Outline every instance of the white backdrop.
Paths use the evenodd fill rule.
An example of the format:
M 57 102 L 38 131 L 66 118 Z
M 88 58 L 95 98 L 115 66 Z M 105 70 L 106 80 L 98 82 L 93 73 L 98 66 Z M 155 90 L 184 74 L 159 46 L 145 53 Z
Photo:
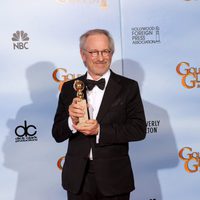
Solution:
M 121 3 L 122 29 L 122 44 L 124 64 L 124 75 L 138 80 L 142 93 L 148 123 L 149 133 L 147 139 L 143 142 L 130 145 L 133 152 L 133 163 L 137 180 L 136 181 L 136 200 L 147 200 L 152 199 L 161 200 L 186 200 L 190 199 L 197 200 L 200 198 L 200 193 L 198 189 L 199 183 L 200 158 L 199 154 L 200 128 L 198 121 L 200 120 L 199 109 L 200 95 L 198 86 L 200 82 L 200 69 L 199 60 L 200 44 L 199 40 L 200 28 L 200 24 L 198 19 L 200 15 L 199 9 L 200 1 L 168 0 L 157 1 L 134 0 Z M 185 78 L 188 86 L 192 85 L 191 81 L 195 81 L 195 87 L 189 89 L 183 86 L 181 82 L 182 78 L 176 71 L 177 65 L 182 62 L 188 62 L 190 66 L 181 63 L 181 69 L 182 73 L 187 74 L 185 69 L 190 69 L 191 72 L 196 70 L 190 68 L 196 68 L 197 74 L 190 75 Z M 179 151 L 185 147 L 191 147 L 192 151 L 186 150 L 183 151 L 184 157 L 190 157 L 186 154 L 198 153 L 190 156 L 197 158 L 188 162 L 189 169 L 197 172 L 189 173 L 184 169 L 185 161 L 181 160 L 178 155 Z M 157 127 L 158 132 L 149 130 Z M 141 36 L 137 39 L 135 36 Z M 194 165 L 197 165 L 196 170 Z
M 99 28 L 108 29 L 113 36 L 116 44 L 116 52 L 113 59 L 112 69 L 119 74 L 135 79 L 139 82 L 147 119 L 147 137 L 144 141 L 130 144 L 130 153 L 135 176 L 136 189 L 131 195 L 132 200 L 189 200 L 199 200 L 200 195 L 199 188 L 200 153 L 199 143 L 200 139 L 199 112 L 199 98 L 200 75 L 199 58 L 200 46 L 199 37 L 200 33 L 199 14 L 200 0 L 177 0 L 149 1 L 139 0 L 44 0 L 40 1 L 30 0 L 9 0 L 1 2 L 0 11 L 0 40 L 1 76 L 0 83 L 1 87 L 0 146 L 0 200 L 43 200 L 66 199 L 66 192 L 62 189 L 60 177 L 61 172 L 57 165 L 57 161 L 66 153 L 67 143 L 57 144 L 51 136 L 51 128 L 56 107 L 59 84 L 63 81 L 82 74 L 86 71 L 79 55 L 79 36 L 88 29 Z M 56 78 L 52 76 L 57 69 Z

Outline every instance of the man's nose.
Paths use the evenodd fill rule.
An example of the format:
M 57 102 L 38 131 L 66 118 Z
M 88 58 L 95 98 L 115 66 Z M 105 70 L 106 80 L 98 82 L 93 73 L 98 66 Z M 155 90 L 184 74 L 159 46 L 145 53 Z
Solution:
M 98 54 L 98 59 L 102 61 L 103 59 L 103 54 L 102 56 L 103 52 L 99 51 Z

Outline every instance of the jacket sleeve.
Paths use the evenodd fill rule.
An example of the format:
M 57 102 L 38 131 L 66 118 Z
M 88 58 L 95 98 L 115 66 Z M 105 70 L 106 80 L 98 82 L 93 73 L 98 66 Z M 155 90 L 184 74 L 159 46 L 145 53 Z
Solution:
M 73 135 L 73 134 L 68 125 L 68 119 L 69 117 L 68 108 L 71 103 L 73 98 L 71 97 L 73 96 L 72 92 L 73 90 L 71 89 L 72 85 L 72 84 L 68 82 L 63 85 L 60 95 L 59 96 L 59 97 L 57 109 L 54 119 L 54 121 L 52 129 L 52 134 L 56 142 L 62 142 L 66 140 L 71 136 Z
M 145 138 L 146 134 L 146 123 L 144 110 L 140 94 L 139 88 L 137 82 L 133 81 L 135 82 L 130 81 L 128 85 L 126 85 L 126 92 L 122 95 L 126 95 L 126 99 L 125 106 L 123 112 L 125 115 L 124 119 L 121 121 L 110 123 L 103 123 L 103 121 L 100 125 L 100 137 L 99 144 L 97 144 L 101 146 L 105 145 L 109 145 L 121 143 L 126 143 L 132 141 L 137 141 L 142 140 Z M 120 115 L 118 119 L 121 119 Z

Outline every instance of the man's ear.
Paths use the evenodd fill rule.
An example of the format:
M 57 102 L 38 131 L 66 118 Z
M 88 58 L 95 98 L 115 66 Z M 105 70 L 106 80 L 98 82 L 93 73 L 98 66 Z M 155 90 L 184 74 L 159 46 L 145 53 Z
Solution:
M 84 63 L 86 59 L 85 57 L 85 53 L 81 48 L 80 50 L 80 54 L 83 61 Z

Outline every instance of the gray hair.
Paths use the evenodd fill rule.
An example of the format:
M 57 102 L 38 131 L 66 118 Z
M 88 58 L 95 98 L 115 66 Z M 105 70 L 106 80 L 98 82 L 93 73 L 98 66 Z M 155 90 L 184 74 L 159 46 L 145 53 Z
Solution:
M 102 34 L 106 36 L 108 38 L 109 42 L 109 47 L 113 54 L 115 49 L 114 42 L 114 41 L 111 35 L 107 30 L 101 29 L 92 29 L 94 30 L 90 30 L 85 33 L 84 34 L 80 36 L 80 49 L 84 49 L 85 44 L 88 37 L 89 36 L 93 35 Z

